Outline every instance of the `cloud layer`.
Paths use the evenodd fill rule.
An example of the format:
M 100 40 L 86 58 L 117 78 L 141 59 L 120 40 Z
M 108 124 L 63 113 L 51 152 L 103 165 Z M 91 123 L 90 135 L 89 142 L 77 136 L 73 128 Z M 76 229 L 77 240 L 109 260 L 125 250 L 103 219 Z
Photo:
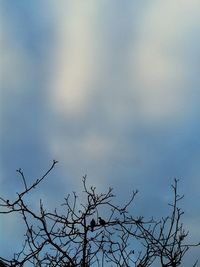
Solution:
M 3 13 L 2 20 L 3 26 L 1 48 L 3 59 L 0 63 L 1 74 L 1 144 L 2 148 L 1 163 L 1 192 L 14 194 L 20 188 L 14 172 L 17 167 L 24 167 L 30 181 L 41 174 L 52 158 L 60 160 L 59 168 L 55 172 L 56 178 L 50 178 L 45 198 L 54 204 L 53 188 L 57 188 L 61 195 L 72 190 L 79 190 L 81 177 L 87 172 L 89 183 L 103 189 L 113 185 L 122 199 L 131 188 L 140 188 L 143 196 L 142 204 L 144 213 L 153 212 L 145 205 L 147 198 L 154 208 L 157 202 L 165 203 L 169 190 L 169 186 L 174 177 L 182 177 L 182 190 L 187 192 L 186 213 L 192 210 L 187 221 L 188 226 L 195 225 L 200 219 L 196 212 L 195 204 L 200 196 L 199 177 L 200 141 L 199 113 L 200 81 L 198 72 L 200 39 L 198 34 L 200 22 L 199 15 L 200 5 L 198 0 L 176 2 L 171 0 L 164 3 L 156 0 L 146 4 L 136 1 L 129 1 L 125 3 L 89 1 L 85 2 L 51 1 L 40 3 L 36 1 L 29 6 L 25 1 L 12 4 L 1 2 Z M 161 206 L 156 211 L 160 212 Z

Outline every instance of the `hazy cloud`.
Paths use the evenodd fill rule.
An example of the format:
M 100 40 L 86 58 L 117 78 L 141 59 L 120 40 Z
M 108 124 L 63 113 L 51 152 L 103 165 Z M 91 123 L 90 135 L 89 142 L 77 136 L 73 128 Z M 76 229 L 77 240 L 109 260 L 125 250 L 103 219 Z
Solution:
M 3 57 L 0 62 L 2 93 L 1 109 L 2 113 L 1 131 L 3 152 L 1 178 L 4 187 L 15 193 L 19 180 L 13 178 L 15 169 L 24 166 L 30 181 L 40 174 L 54 157 L 60 161 L 59 166 L 48 181 L 46 194 L 42 191 L 37 196 L 43 196 L 52 203 L 57 196 L 51 191 L 70 192 L 72 188 L 79 191 L 81 175 L 88 174 L 89 183 L 101 189 L 112 185 L 124 197 L 130 188 L 138 188 L 142 191 L 141 210 L 150 214 L 149 204 L 158 204 L 157 213 L 161 210 L 162 203 L 168 201 L 169 184 L 175 176 L 181 177 L 183 190 L 188 192 L 187 210 L 192 211 L 186 224 L 197 231 L 196 224 L 193 220 L 200 221 L 194 204 L 199 196 L 199 136 L 200 132 L 199 119 L 199 84 L 199 45 L 200 5 L 199 0 L 168 1 L 162 2 L 157 0 L 146 3 L 139 1 L 118 2 L 114 1 L 63 1 L 34 1 L 31 5 L 25 1 L 9 4 L 2 17 L 3 27 L 1 47 Z

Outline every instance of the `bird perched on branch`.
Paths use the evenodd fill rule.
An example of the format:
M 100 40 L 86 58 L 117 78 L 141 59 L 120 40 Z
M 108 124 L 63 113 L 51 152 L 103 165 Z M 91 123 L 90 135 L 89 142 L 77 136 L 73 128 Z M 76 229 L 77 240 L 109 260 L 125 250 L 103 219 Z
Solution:
M 94 226 L 95 228 L 96 223 L 94 219 L 92 219 L 90 223 L 92 233 L 94 230 Z
M 105 226 L 106 223 L 105 220 L 103 220 L 100 216 L 99 218 L 99 222 L 101 226 Z

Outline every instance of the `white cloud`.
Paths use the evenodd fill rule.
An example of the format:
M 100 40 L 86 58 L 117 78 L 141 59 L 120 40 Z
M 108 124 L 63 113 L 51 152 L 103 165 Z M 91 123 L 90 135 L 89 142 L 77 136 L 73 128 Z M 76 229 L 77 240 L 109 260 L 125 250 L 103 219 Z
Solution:
M 126 89 L 123 93 L 129 101 L 129 105 L 135 105 L 130 103 L 130 99 L 136 96 L 138 103 L 138 115 L 141 115 L 144 120 L 161 123 L 163 121 L 180 119 L 186 110 L 189 91 L 184 85 L 188 80 L 188 69 L 183 52 L 180 52 L 184 41 L 189 32 L 197 24 L 198 20 L 199 1 L 195 0 L 189 1 L 185 0 L 178 2 L 170 0 L 164 3 L 159 1 L 155 1 L 141 9 L 140 22 L 137 27 L 137 34 L 133 36 L 133 42 L 132 51 L 130 48 L 130 62 L 125 65 L 133 78 L 130 85 L 134 90 Z M 98 30 L 95 16 L 99 6 L 90 0 L 87 4 L 80 4 L 79 1 L 75 1 L 69 5 L 64 2 L 60 5 L 55 6 L 58 18 L 57 25 L 58 38 L 53 61 L 55 72 L 53 76 L 50 80 L 51 96 L 51 102 L 56 112 L 66 117 L 76 116 L 78 117 L 87 110 L 90 104 L 99 100 L 94 98 L 96 87 L 91 87 L 94 77 L 98 76 L 97 50 L 95 50 L 95 38 L 101 34 Z M 110 104 L 110 109 L 106 109 L 108 115 L 120 117 L 123 111 L 123 116 L 130 116 L 126 103 L 122 103 L 120 110 L 119 103 L 112 101 Z M 109 77 L 105 72 L 105 81 L 101 84 L 111 86 L 113 77 Z M 109 56 L 109 52 L 110 46 L 106 47 L 104 40 L 97 39 L 103 43 L 105 51 L 98 51 Z M 100 62 L 102 70 L 106 69 L 108 59 Z M 100 94 L 105 96 L 105 103 L 106 101 L 107 93 L 104 89 Z M 114 97 L 117 88 L 111 88 Z M 113 112 L 114 109 L 116 114 L 108 114 Z M 65 13 L 63 10 L 69 10 Z M 102 12 L 103 8 L 98 11 Z
M 155 1 L 145 9 L 143 15 L 139 18 L 141 21 L 137 36 L 137 40 L 132 40 L 134 41 L 130 65 L 132 66 L 133 81 L 138 87 L 137 92 L 140 105 L 140 111 L 143 118 L 151 121 L 155 121 L 159 122 L 181 118 L 187 110 L 187 101 L 189 92 L 189 88 L 185 88 L 184 85 L 188 79 L 188 68 L 187 63 L 184 57 L 184 53 L 180 51 L 186 38 L 190 30 L 194 28 L 198 20 L 199 14 L 195 11 L 200 9 L 200 5 L 199 1 L 194 0 L 192 1 L 167 1 L 165 2 Z
M 78 139 L 75 137 L 68 137 L 60 135 L 61 136 L 57 138 L 52 140 L 52 145 L 51 147 L 54 154 L 57 155 L 66 154 L 66 151 L 74 151 L 75 156 L 77 161 L 84 162 L 84 159 L 87 159 L 88 161 L 95 160 L 102 160 L 108 157 L 109 157 L 110 154 L 113 148 L 114 142 L 115 141 L 111 140 L 109 136 L 103 136 L 102 133 L 92 132 L 90 133 L 86 133 L 86 134 L 82 136 L 80 135 Z M 71 154 L 72 153 L 68 153 L 68 156 L 70 160 Z M 77 162 L 74 164 L 77 165 Z
M 50 82 L 52 95 L 51 96 L 51 102 L 56 111 L 65 116 L 74 116 L 78 115 L 86 109 L 92 94 L 89 88 L 90 81 L 93 74 L 94 57 L 92 44 L 94 37 L 94 31 L 92 30 L 93 24 L 92 16 L 89 9 L 93 9 L 94 4 L 83 5 L 76 1 L 71 3 L 67 14 L 57 13 L 61 17 L 58 21 L 58 28 L 57 44 L 54 53 L 55 53 L 54 60 L 54 71 L 55 73 Z
M 89 159 L 98 160 L 102 160 L 106 158 L 110 153 L 112 149 L 112 140 L 111 142 L 110 138 L 105 138 L 104 136 L 96 134 L 89 134 L 85 139 L 82 144 L 84 153 L 86 153 L 86 154 Z
M 57 7 L 57 45 L 53 54 L 54 74 L 50 79 L 50 102 L 58 119 L 61 118 L 60 123 L 64 124 L 62 119 L 66 117 L 66 125 L 69 121 L 74 121 L 75 129 L 82 129 L 81 125 L 85 122 L 85 127 L 92 131 L 81 133 L 76 130 L 76 135 L 68 137 L 67 126 L 59 125 L 63 130 L 63 134 L 57 132 L 51 135 L 49 143 L 53 154 L 65 159 L 71 169 L 76 170 L 78 165 L 81 175 L 84 169 L 93 167 L 87 163 L 98 162 L 105 163 L 116 157 L 120 139 L 125 148 L 127 144 L 125 138 L 130 129 L 134 132 L 138 120 L 142 119 L 144 123 L 156 123 L 161 127 L 169 122 L 173 125 L 177 120 L 184 119 L 185 113 L 189 110 L 188 97 L 190 88 L 185 86 L 190 78 L 187 73 L 188 67 L 182 48 L 182 43 L 196 23 L 198 2 L 194 0 L 189 2 L 185 0 L 178 4 L 173 1 L 162 2 L 154 1 L 141 9 L 140 23 L 136 23 L 137 27 L 137 34 L 134 34 L 132 47 L 123 45 L 115 49 L 116 42 L 113 46 L 100 38 L 112 32 L 99 22 L 95 24 L 96 20 L 95 15 L 99 6 L 94 2 L 80 5 L 77 1 Z M 130 76 L 120 72 L 121 68 L 112 65 L 112 56 L 116 56 L 115 61 L 121 63 L 132 76 L 129 81 L 124 79 Z M 133 140 L 129 149 L 138 155 L 141 148 Z M 101 126 L 101 132 L 97 133 L 96 121 L 97 117 Z M 96 36 L 101 43 L 99 51 L 95 46 Z M 115 41 L 121 38 L 115 28 L 114 37 Z M 95 62 L 98 57 L 97 51 L 101 53 L 103 60 Z M 118 61 L 118 54 L 112 53 L 109 49 L 121 53 Z M 130 55 L 130 62 L 126 61 L 126 55 Z M 98 20 L 105 17 L 98 14 Z M 82 114 L 87 114 L 89 119 L 85 118 Z M 106 23 L 111 23 L 107 17 Z M 94 111 L 97 116 L 90 114 Z M 124 51 L 125 47 L 131 50 Z M 93 81 L 96 86 L 92 88 Z M 126 154 L 130 153 L 127 148 Z M 124 156 L 118 155 L 119 159 Z M 97 11 L 102 12 L 103 8 Z M 99 110 L 95 110 L 96 105 Z M 126 29 L 125 24 L 122 28 Z M 84 122 L 80 121 L 83 117 Z M 97 63 L 101 64 L 100 68 Z
M 67 174 L 63 178 L 63 182 L 67 187 L 69 181 L 65 178 L 70 176 L 71 182 L 78 188 L 82 186 L 80 182 L 80 178 L 85 174 L 87 174 L 90 181 L 92 178 L 92 184 L 101 187 L 105 184 L 105 180 L 107 176 L 106 173 L 109 170 L 106 166 L 109 162 L 116 150 L 116 145 L 115 140 L 110 139 L 110 136 L 106 136 L 101 133 L 98 133 L 92 130 L 91 133 L 86 133 L 81 136 L 77 137 L 68 137 L 59 135 L 55 136 L 55 134 L 50 141 L 50 147 L 51 153 L 56 159 L 60 159 L 60 167 L 64 166 L 65 170 L 67 170 Z M 101 176 L 101 181 L 99 180 Z

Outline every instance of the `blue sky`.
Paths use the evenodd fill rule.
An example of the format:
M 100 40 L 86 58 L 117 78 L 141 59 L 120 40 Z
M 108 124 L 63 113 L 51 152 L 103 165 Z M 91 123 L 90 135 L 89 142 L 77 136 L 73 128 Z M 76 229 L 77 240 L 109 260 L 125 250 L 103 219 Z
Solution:
M 200 138 L 200 104 L 200 49 L 200 4 L 199 0 L 165 1 L 92 1 L 63 1 L 44 0 L 40 1 L 4 1 L 0 2 L 1 14 L 1 59 L 0 63 L 1 81 L 0 133 L 1 143 L 0 193 L 7 197 L 16 193 L 20 188 L 20 181 L 15 172 L 16 168 L 22 167 L 30 182 L 43 173 L 51 163 L 52 159 L 58 159 L 60 163 L 39 191 L 35 193 L 34 198 L 43 197 L 50 207 L 57 199 L 57 195 L 63 196 L 73 190 L 79 191 L 81 187 L 81 176 L 88 174 L 88 183 L 102 190 L 110 186 L 114 187 L 119 200 L 125 199 L 132 189 L 139 189 L 138 202 L 144 215 L 160 215 L 167 205 L 170 193 L 170 185 L 175 177 L 180 179 L 180 191 L 185 194 L 184 205 L 186 226 L 191 232 L 192 240 L 196 240 L 200 233 L 199 227 L 200 221 L 199 207 L 200 193 Z M 1 220 L 0 230 L 3 253 L 10 253 L 4 246 L 13 235 L 17 240 L 21 232 L 14 230 L 20 227 L 15 219 Z M 3 229 L 9 225 L 9 236 Z

